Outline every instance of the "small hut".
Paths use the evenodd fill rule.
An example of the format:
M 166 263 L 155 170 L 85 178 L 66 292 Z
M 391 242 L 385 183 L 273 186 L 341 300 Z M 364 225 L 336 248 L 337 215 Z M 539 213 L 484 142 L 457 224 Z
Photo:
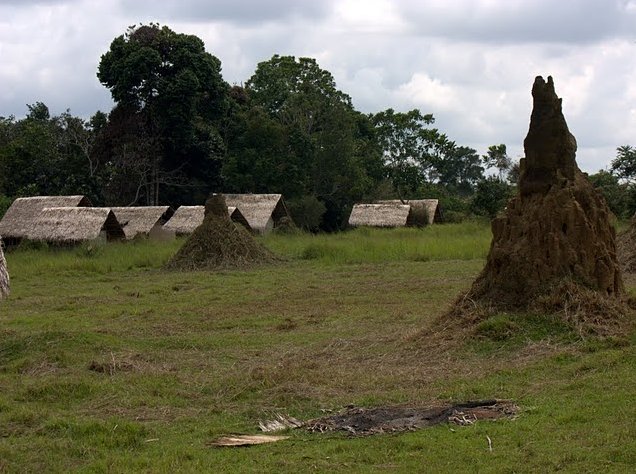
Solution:
M 164 229 L 175 232 L 178 235 L 188 235 L 193 233 L 196 228 L 200 226 L 203 222 L 205 214 L 205 206 L 180 206 L 164 226 Z M 228 210 L 231 220 L 236 223 L 241 225 L 250 231 L 252 230 L 249 223 L 238 208 L 229 206 Z
M 2 246 L 2 242 L 0 239 L 0 300 L 6 298 L 9 294 L 10 285 L 9 284 L 9 276 L 5 259 Z
M 406 204 L 396 203 L 385 203 L 383 204 L 355 204 L 349 218 L 349 226 L 356 227 L 362 226 L 377 227 L 401 227 L 413 225 L 413 219 L 411 206 Z
M 37 219 L 32 220 L 31 226 L 27 228 L 25 238 L 29 240 L 38 241 L 61 245 L 100 240 L 107 241 L 121 240 L 125 239 L 125 234 L 114 213 L 109 208 L 75 207 L 55 207 L 53 208 L 46 208 L 41 211 Z
M 254 231 L 263 234 L 269 233 L 280 224 L 282 219 L 287 218 L 288 222 L 292 220 L 281 194 L 226 194 L 225 198 L 229 209 L 233 207 L 238 208 L 249 224 Z
M 164 224 L 171 218 L 174 212 L 170 206 L 145 206 L 143 207 L 115 207 L 111 208 L 123 229 L 127 239 L 132 239 L 139 235 L 144 236 L 150 236 L 163 240 L 170 238 L 174 238 L 174 233 L 163 228 Z
M 89 199 L 81 195 L 75 195 L 71 196 L 41 196 L 18 198 L 14 201 L 5 214 L 0 222 L 0 234 L 7 245 L 14 245 L 19 243 L 26 235 L 27 231 L 33 228 L 34 221 L 39 218 L 41 212 L 44 208 L 63 207 L 90 207 L 91 203 Z
M 377 202 L 381 204 L 387 203 L 396 204 L 410 204 L 417 215 L 418 211 L 426 216 L 427 224 L 433 224 L 442 220 L 442 214 L 438 199 L 413 199 L 411 200 L 404 200 L 404 203 L 400 200 L 382 200 Z

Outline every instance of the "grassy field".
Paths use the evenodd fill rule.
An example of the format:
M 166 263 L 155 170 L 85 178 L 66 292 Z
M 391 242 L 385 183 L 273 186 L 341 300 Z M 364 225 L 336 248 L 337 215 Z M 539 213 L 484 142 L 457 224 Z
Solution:
M 636 408 L 633 402 L 636 383 L 636 336 L 608 341 L 583 340 L 554 317 L 542 315 L 501 315 L 477 328 L 475 336 L 448 347 L 426 334 L 432 320 L 444 312 L 482 269 L 490 238 L 488 227 L 480 223 L 388 231 L 365 230 L 326 236 L 295 235 L 266 237 L 265 244 L 288 260 L 279 265 L 244 271 L 173 273 L 159 269 L 181 244 L 132 243 L 64 250 L 21 250 L 7 254 L 12 281 L 12 297 L 0 304 L 0 472 L 596 472 L 633 472 L 636 468 Z M 280 412 L 305 420 L 348 405 L 369 406 L 396 404 L 420 406 L 492 397 L 514 399 L 522 409 L 517 419 L 481 422 L 465 427 L 443 425 L 418 431 L 358 438 L 340 434 L 311 434 L 301 429 L 286 433 L 291 439 L 274 444 L 240 449 L 209 447 L 210 440 L 228 433 L 257 433 L 258 422 Z M 497 320 L 513 321 L 502 335 Z M 631 293 L 636 289 L 636 281 L 627 281 Z

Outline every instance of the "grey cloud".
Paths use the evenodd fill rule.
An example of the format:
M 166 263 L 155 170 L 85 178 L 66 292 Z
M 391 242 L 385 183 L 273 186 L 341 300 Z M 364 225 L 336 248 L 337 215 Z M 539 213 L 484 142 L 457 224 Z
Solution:
M 401 2 L 397 4 L 397 8 L 413 30 L 422 35 L 437 36 L 466 41 L 511 43 L 516 42 L 542 42 L 587 43 L 602 39 L 634 34 L 636 30 L 636 14 L 625 0 L 592 0 L 570 1 L 536 0 L 530 1 L 512 0 L 495 3 L 461 0 L 450 2 L 422 1 Z
M 320 0 L 271 0 L 267 1 L 243 0 L 169 0 L 158 2 L 151 0 L 121 0 L 122 10 L 131 15 L 154 15 L 158 18 L 169 18 L 179 21 L 204 22 L 225 21 L 241 24 L 245 24 L 281 20 L 292 18 L 306 18 L 317 19 L 324 18 L 331 9 L 331 2 Z

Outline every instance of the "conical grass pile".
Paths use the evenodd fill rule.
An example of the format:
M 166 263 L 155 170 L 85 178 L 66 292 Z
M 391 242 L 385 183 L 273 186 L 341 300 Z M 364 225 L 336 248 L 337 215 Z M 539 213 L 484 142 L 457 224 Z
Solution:
M 166 269 L 187 271 L 197 270 L 243 269 L 276 262 L 277 258 L 274 254 L 254 239 L 252 235 L 240 225 L 236 225 L 230 218 L 224 196 L 220 194 L 213 194 L 207 201 L 205 207 L 205 216 L 203 222 L 191 235 L 180 249 L 166 265 Z

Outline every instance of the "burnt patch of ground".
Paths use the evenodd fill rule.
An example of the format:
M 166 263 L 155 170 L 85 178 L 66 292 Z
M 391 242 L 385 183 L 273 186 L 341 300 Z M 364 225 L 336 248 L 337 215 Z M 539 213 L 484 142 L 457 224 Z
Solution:
M 354 435 L 368 435 L 382 433 L 407 431 L 414 430 L 446 423 L 453 423 L 459 425 L 470 425 L 479 420 L 489 420 L 515 417 L 519 411 L 519 407 L 510 401 L 493 399 L 489 400 L 472 401 L 451 405 L 432 407 L 419 408 L 395 406 L 371 408 L 349 407 L 336 414 L 308 421 L 305 425 L 310 432 L 344 431 Z

